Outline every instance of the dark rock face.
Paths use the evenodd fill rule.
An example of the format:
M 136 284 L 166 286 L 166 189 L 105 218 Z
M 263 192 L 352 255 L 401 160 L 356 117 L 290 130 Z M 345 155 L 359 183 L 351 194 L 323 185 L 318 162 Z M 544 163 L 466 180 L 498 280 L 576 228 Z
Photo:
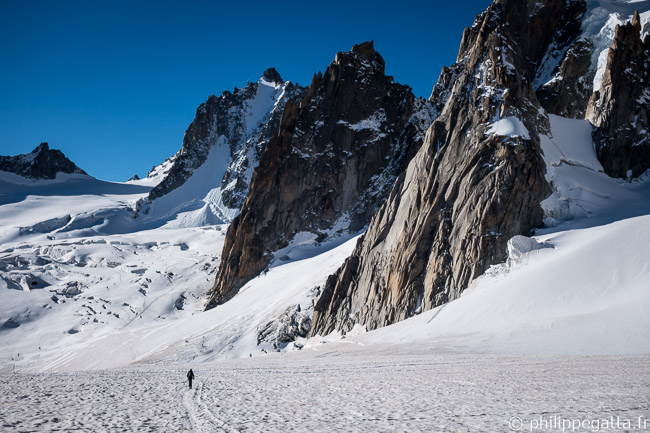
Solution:
M 55 179 L 57 173 L 76 174 L 80 174 L 87 175 L 87 173 L 79 168 L 60 151 L 56 149 L 50 149 L 48 143 L 44 142 L 35 148 L 31 153 L 14 156 L 0 156 L 0 170 L 14 173 L 26 177 L 36 179 Z
M 581 40 L 577 42 L 568 49 L 560 65 L 558 75 L 561 79 L 554 80 L 537 90 L 537 95 L 540 103 L 548 112 L 570 118 L 583 118 L 585 114 L 587 105 L 592 92 L 592 86 L 594 71 L 589 69 L 593 50 L 593 46 L 590 41 Z
M 538 133 L 548 133 L 548 120 L 539 111 L 539 105 L 531 82 L 571 3 L 563 0 L 544 2 L 543 8 L 535 1 L 503 1 L 494 2 L 464 33 L 457 64 L 443 70 L 431 98 L 435 106 L 443 106 L 441 114 L 430 127 L 423 145 L 396 182 L 387 201 L 373 218 L 367 231 L 353 253 L 336 274 L 330 276 L 315 309 L 310 335 L 326 334 L 336 329 L 346 331 L 358 323 L 372 329 L 390 324 L 457 298 L 472 279 L 482 274 L 490 265 L 506 260 L 506 243 L 512 236 L 527 233 L 542 224 L 541 201 L 551 193 L 544 176 L 545 165 L 540 154 Z M 519 125 L 515 132 L 508 133 L 504 125 Z
M 233 92 L 225 91 L 218 97 L 213 95 L 198 107 L 195 118 L 184 134 L 182 149 L 168 160 L 171 166 L 164 179 L 150 191 L 148 202 L 152 201 L 167 194 L 184 184 L 198 168 L 204 164 L 211 150 L 221 142 L 230 149 L 230 164 L 221 182 L 223 205 L 229 208 L 238 209 L 241 205 L 248 189 L 250 178 L 250 171 L 256 166 L 259 155 L 266 146 L 271 137 L 276 134 L 285 103 L 291 99 L 301 99 L 306 92 L 306 88 L 284 81 L 275 69 L 269 68 L 264 73 L 261 79 L 241 89 L 235 88 Z
M 582 20 L 587 9 L 586 1 L 582 0 L 570 0 L 563 6 L 560 2 L 540 3 L 537 7 L 546 11 L 546 15 L 538 14 L 535 25 L 543 32 L 547 19 L 554 23 L 548 32 L 552 39 L 543 56 L 537 57 L 538 61 L 534 68 L 534 76 L 533 85 L 536 89 L 539 102 L 548 112 L 559 115 L 572 118 L 583 117 L 591 92 L 591 85 L 594 71 L 590 70 L 593 45 L 589 40 L 580 39 Z
M 300 104 L 287 101 L 280 125 L 280 132 L 267 146 L 253 175 L 250 188 L 239 215 L 230 225 L 227 233 L 220 267 L 208 307 L 226 302 L 251 278 L 265 269 L 272 259 L 272 253 L 286 246 L 298 232 L 309 231 L 323 239 L 337 231 L 356 232 L 364 227 L 385 199 L 397 175 L 420 145 L 425 131 L 432 119 L 431 104 L 414 97 L 409 88 L 396 83 L 384 73 L 384 60 L 374 49 L 372 41 L 353 47 L 350 53 L 339 52 L 324 74 L 315 74 L 307 94 Z
M 274 68 L 269 68 L 263 72 L 262 78 L 269 82 L 281 84 L 283 81 L 280 75 L 276 69 Z
M 596 128 L 593 135 L 598 157 L 609 176 L 629 178 L 638 176 L 650 167 L 650 119 L 649 115 L 650 93 L 650 35 L 641 42 L 640 33 L 641 29 L 639 16 L 637 11 L 631 23 L 616 27 L 614 39 L 608 53 L 607 63 L 600 90 L 594 93 L 589 102 L 586 117 Z

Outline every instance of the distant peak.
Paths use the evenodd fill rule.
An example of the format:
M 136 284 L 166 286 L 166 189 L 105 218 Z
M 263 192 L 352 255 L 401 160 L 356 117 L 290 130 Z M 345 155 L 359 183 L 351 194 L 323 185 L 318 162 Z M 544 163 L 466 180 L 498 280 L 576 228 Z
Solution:
M 275 68 L 269 68 L 264 71 L 264 72 L 262 76 L 263 79 L 269 82 L 276 83 L 280 84 L 284 82 L 280 75 Z
M 22 154 L 14 156 L 0 156 L 0 170 L 5 171 L 12 172 L 24 177 L 39 179 L 56 179 L 57 173 L 80 174 L 87 175 L 87 173 L 79 168 L 71 161 L 59 150 L 50 148 L 48 142 L 41 142 L 30 154 Z
M 371 55 L 376 54 L 376 52 L 374 48 L 374 41 L 370 40 L 372 41 L 367 41 L 360 44 L 354 45 L 351 50 L 353 53 L 357 53 L 362 55 L 363 56 Z
M 49 146 L 48 142 L 43 142 L 41 143 L 31 152 L 37 154 L 43 152 L 48 152 L 49 150 Z
M 378 62 L 377 65 L 383 68 L 384 64 L 384 60 L 374 48 L 374 45 L 373 41 L 367 41 L 360 44 L 354 45 L 349 52 L 338 52 L 335 58 L 336 63 L 343 61 L 353 61 L 364 60 L 374 62 Z

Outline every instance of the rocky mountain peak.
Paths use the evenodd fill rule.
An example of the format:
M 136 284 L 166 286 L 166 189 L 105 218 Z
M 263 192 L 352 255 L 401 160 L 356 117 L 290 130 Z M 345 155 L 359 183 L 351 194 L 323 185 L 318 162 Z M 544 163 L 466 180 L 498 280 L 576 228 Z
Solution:
M 263 79 L 269 82 L 278 84 L 282 84 L 284 81 L 279 74 L 276 69 L 271 67 L 265 70 L 262 76 Z
M 47 142 L 42 142 L 30 153 L 35 154 L 39 154 L 42 152 L 47 152 L 50 150 L 49 145 Z
M 253 168 L 257 163 L 257 158 L 272 136 L 276 134 L 284 105 L 288 99 L 302 99 L 306 89 L 283 80 L 275 68 L 267 68 L 259 81 L 248 83 L 245 87 L 223 92 L 220 96 L 212 95 L 197 108 L 195 118 L 186 130 L 181 150 L 162 165 L 168 165 L 164 179 L 150 191 L 148 202 L 150 203 L 182 187 L 207 160 L 211 153 L 218 149 L 219 157 L 224 161 L 217 164 L 227 166 L 224 173 L 220 173 L 219 185 L 202 185 L 199 192 L 207 195 L 214 188 L 212 195 L 219 204 L 212 203 L 211 209 L 218 214 L 215 218 L 223 222 L 229 222 L 237 212 L 242 203 L 249 184 Z M 140 207 L 146 207 L 146 203 L 142 203 Z
M 272 137 L 277 134 L 285 104 L 289 101 L 303 99 L 307 89 L 282 79 L 275 68 L 268 68 L 258 81 L 248 81 L 244 87 L 222 92 L 219 96 L 211 95 L 196 110 L 195 117 L 186 130 L 180 150 L 146 175 L 151 183 L 156 182 L 146 199 L 138 201 L 136 213 L 137 218 L 159 221 L 168 220 L 175 224 L 196 226 L 229 223 L 238 213 L 249 187 L 253 170 L 257 166 L 260 155 Z
M 388 199 L 373 218 L 365 234 L 343 266 L 328 279 L 315 306 L 310 335 L 325 334 L 337 330 L 345 332 L 358 323 L 369 329 L 385 326 L 459 297 L 472 280 L 484 273 L 489 266 L 505 260 L 507 240 L 542 226 L 544 213 L 540 204 L 551 193 L 540 143 L 552 131 L 547 113 L 589 119 L 596 128 L 593 137 L 604 170 L 611 175 L 633 177 L 650 167 L 650 141 L 648 121 L 650 37 L 641 43 L 640 33 L 645 15 L 634 14 L 628 24 L 617 26 L 605 66 L 601 54 L 611 23 L 632 14 L 629 2 L 587 2 L 583 0 L 496 0 L 464 31 L 456 64 L 443 69 L 429 100 L 440 113 L 427 132 L 426 140 L 397 181 Z M 595 70 L 604 71 L 601 85 Z M 591 95 L 596 82 L 600 88 Z
M 0 170 L 12 172 L 25 177 L 36 179 L 55 179 L 58 173 L 87 175 L 87 173 L 78 167 L 71 161 L 59 150 L 50 148 L 48 142 L 41 142 L 30 154 L 23 154 L 15 156 L 0 156 Z
M 303 106 L 317 101 L 327 101 L 331 106 L 323 109 L 336 114 L 341 121 L 356 123 L 371 116 L 378 108 L 382 95 L 386 94 L 393 82 L 392 77 L 385 76 L 385 62 L 381 55 L 374 50 L 372 41 L 354 46 L 349 52 L 338 52 L 323 74 L 319 73 L 315 74 L 306 97 L 302 102 Z
M 371 66 L 384 72 L 385 61 L 382 57 L 374 48 L 374 41 L 369 41 L 356 45 L 355 44 L 349 52 L 338 52 L 333 63 L 348 65 L 357 65 L 361 64 L 366 67 Z
M 563 0 L 543 2 L 502 0 L 491 4 L 464 33 L 457 64 L 444 69 L 430 99 L 441 112 L 429 128 L 424 143 L 398 178 L 389 197 L 374 217 L 352 255 L 336 273 L 329 277 L 315 308 L 310 333 L 324 335 L 335 330 L 347 331 L 358 323 L 370 329 L 384 326 L 457 298 L 471 280 L 482 274 L 492 264 L 504 260 L 507 240 L 516 234 L 527 234 L 542 223 L 543 212 L 539 203 L 551 192 L 544 177 L 545 165 L 540 153 L 538 132 L 546 131 L 548 123 L 540 113 L 531 82 L 547 48 L 552 42 L 571 3 Z
M 370 58 L 378 55 L 374 48 L 374 41 L 370 40 L 372 41 L 367 41 L 360 44 L 354 45 L 351 49 L 351 53 L 356 53 L 365 58 Z
M 289 245 L 298 233 L 311 233 L 317 243 L 330 237 L 357 232 L 365 226 L 388 194 L 395 178 L 421 143 L 432 116 L 429 104 L 414 97 L 409 88 L 396 83 L 384 74 L 384 61 L 374 49 L 372 41 L 355 46 L 350 52 L 339 52 L 323 74 L 315 74 L 308 93 L 299 105 L 287 101 L 278 132 L 260 156 L 260 163 L 254 171 L 249 190 L 240 212 L 228 228 L 219 270 L 208 308 L 228 301 L 250 279 L 261 272 L 274 260 L 281 260 L 275 253 Z

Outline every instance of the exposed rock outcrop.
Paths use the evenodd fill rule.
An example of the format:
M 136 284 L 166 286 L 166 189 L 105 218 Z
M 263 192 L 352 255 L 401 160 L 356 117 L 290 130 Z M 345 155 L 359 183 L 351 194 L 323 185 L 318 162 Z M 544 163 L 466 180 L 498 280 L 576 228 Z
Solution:
M 325 334 L 336 329 L 346 331 L 358 323 L 372 329 L 393 323 L 456 298 L 472 279 L 482 274 L 490 265 L 506 260 L 506 243 L 512 236 L 527 233 L 542 224 L 541 202 L 551 191 L 544 177 L 545 166 L 540 153 L 538 133 L 548 131 L 548 121 L 542 114 L 531 82 L 571 3 L 563 0 L 545 2 L 541 8 L 538 1 L 501 1 L 494 2 L 464 33 L 457 64 L 444 70 L 432 94 L 433 103 L 444 106 L 441 114 L 431 126 L 423 145 L 398 179 L 387 201 L 373 218 L 368 230 L 351 256 L 335 275 L 330 276 L 315 309 L 310 335 Z
M 26 177 L 36 179 L 55 179 L 57 173 L 76 174 L 88 175 L 87 173 L 78 167 L 63 154 L 60 150 L 54 149 L 50 149 L 47 142 L 43 142 L 30 153 L 13 156 L 0 156 L 0 170 L 14 173 Z
M 641 41 L 641 25 L 639 15 L 636 11 L 631 22 L 616 27 L 614 39 L 608 53 L 605 71 L 600 88 L 590 99 L 586 117 L 596 127 L 593 136 L 598 156 L 606 173 L 614 177 L 622 177 L 626 178 L 637 177 L 650 167 L 650 81 L 650 34 Z
M 592 84 L 595 70 L 589 68 L 593 51 L 593 44 L 587 40 L 579 40 L 567 50 L 561 63 L 556 77 L 537 90 L 537 95 L 540 103 L 548 112 L 570 118 L 583 118 L 585 114 L 587 105 L 592 93 Z
M 549 113 L 572 118 L 587 118 L 595 127 L 593 137 L 598 156 L 607 174 L 616 177 L 630 178 L 638 176 L 650 167 L 650 139 L 648 135 L 648 111 L 647 106 L 650 101 L 650 40 L 648 35 L 650 24 L 646 15 L 644 26 L 637 11 L 627 23 L 625 18 L 637 3 L 591 4 L 586 15 L 586 2 L 574 0 L 569 3 L 563 21 L 569 24 L 560 28 L 558 34 L 565 34 L 553 42 L 538 69 L 534 83 L 540 103 Z
M 543 45 L 545 52 L 541 57 L 536 57 L 538 63 L 534 65 L 534 71 L 528 71 L 534 76 L 533 85 L 536 89 L 539 102 L 548 112 L 567 117 L 583 117 L 587 103 L 592 92 L 591 85 L 593 74 L 591 59 L 594 47 L 590 40 L 582 38 L 582 20 L 587 10 L 586 0 L 568 0 L 563 8 L 560 2 L 540 2 L 536 7 L 546 11 L 547 16 L 537 13 L 536 25 L 542 33 L 547 22 L 553 22 L 548 33 L 553 36 L 549 45 Z M 558 21 L 558 14 L 562 14 Z
M 306 231 L 316 234 L 321 240 L 337 232 L 356 232 L 364 227 L 385 199 L 397 175 L 421 144 L 425 131 L 433 118 L 430 104 L 413 96 L 410 88 L 396 83 L 384 73 L 384 60 L 374 49 L 372 41 L 356 46 L 348 53 L 340 52 L 324 73 L 315 75 L 306 96 L 299 105 L 291 101 L 287 102 L 280 124 L 280 132 L 267 146 L 253 175 L 250 188 L 239 215 L 228 228 L 219 271 L 208 307 L 227 302 L 243 284 L 266 268 L 276 251 L 288 245 L 297 233 Z

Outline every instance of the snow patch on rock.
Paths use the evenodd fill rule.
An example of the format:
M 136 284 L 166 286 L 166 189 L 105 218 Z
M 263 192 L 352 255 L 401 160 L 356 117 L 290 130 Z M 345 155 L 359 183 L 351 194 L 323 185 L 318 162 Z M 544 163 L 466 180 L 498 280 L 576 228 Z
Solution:
M 530 134 L 528 130 L 521 120 L 513 116 L 507 116 L 489 125 L 486 134 L 489 135 L 505 136 L 510 137 L 520 137 L 524 139 L 530 139 Z

